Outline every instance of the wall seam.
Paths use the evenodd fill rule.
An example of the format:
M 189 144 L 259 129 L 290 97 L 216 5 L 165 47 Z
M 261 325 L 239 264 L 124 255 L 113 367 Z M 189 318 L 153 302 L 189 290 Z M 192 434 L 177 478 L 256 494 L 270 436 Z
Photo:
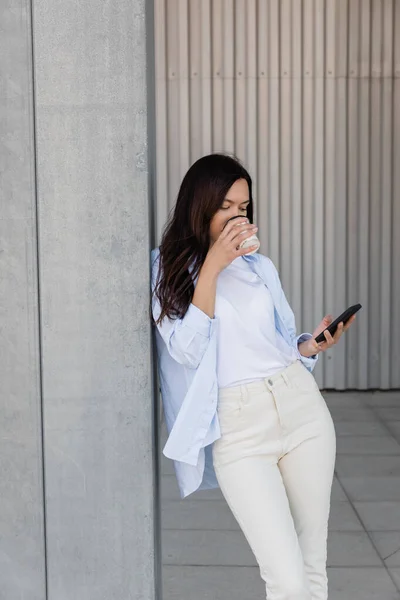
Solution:
M 38 179 L 37 156 L 37 122 L 36 99 L 35 60 L 34 12 L 34 0 L 31 0 L 30 5 L 31 37 L 31 54 L 32 60 L 31 64 L 32 98 L 33 149 L 33 161 L 35 208 L 36 244 L 36 255 L 37 263 L 36 267 L 37 279 L 38 333 L 39 371 L 40 416 L 42 464 L 42 486 L 43 508 L 43 533 L 44 555 L 45 597 L 48 600 L 48 559 L 47 536 L 47 515 L 46 492 L 46 480 L 44 428 L 43 374 L 43 355 L 42 332 L 41 307 L 40 266 L 40 244 L 39 221 L 39 192 Z

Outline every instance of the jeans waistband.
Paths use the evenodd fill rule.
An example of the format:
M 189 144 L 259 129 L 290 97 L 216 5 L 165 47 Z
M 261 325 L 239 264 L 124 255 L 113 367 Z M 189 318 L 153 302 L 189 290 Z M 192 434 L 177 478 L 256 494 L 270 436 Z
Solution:
M 246 392 L 257 392 L 267 389 L 277 389 L 282 386 L 290 386 L 290 380 L 291 376 L 306 368 L 300 360 L 296 360 L 286 368 L 268 377 L 250 382 L 219 389 L 219 393 L 220 397 L 242 395 Z

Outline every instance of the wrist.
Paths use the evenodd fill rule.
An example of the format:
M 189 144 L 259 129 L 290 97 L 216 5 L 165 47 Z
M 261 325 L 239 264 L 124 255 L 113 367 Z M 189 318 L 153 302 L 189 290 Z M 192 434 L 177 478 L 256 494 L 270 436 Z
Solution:
M 302 343 L 298 343 L 297 347 L 299 352 L 302 356 L 305 356 L 302 350 L 303 348 L 304 350 L 304 343 L 306 342 L 300 342 Z
M 317 353 L 316 353 L 314 348 L 311 350 L 309 347 L 308 341 L 304 341 L 299 344 L 298 345 L 298 350 L 300 354 L 306 358 L 315 358 Z
M 220 272 L 211 261 L 206 258 L 200 270 L 199 276 L 202 275 L 206 277 L 211 280 L 215 280 L 217 279 Z

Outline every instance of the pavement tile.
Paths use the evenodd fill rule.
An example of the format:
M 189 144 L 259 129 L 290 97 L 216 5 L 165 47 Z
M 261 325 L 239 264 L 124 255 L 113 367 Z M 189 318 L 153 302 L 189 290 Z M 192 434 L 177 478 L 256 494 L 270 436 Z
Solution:
M 392 576 L 396 586 L 397 586 L 397 588 L 400 592 L 400 568 L 389 568 L 388 570 Z M 400 594 L 399 597 L 400 599 Z
M 336 458 L 336 472 L 340 481 L 342 477 L 358 477 L 362 476 L 389 477 L 400 477 L 400 460 L 398 456 L 388 456 L 380 455 L 370 456 L 338 455 Z
M 372 567 L 366 568 L 328 568 L 329 600 L 400 600 L 400 596 L 395 586 L 385 568 Z
M 340 476 L 340 482 L 348 495 L 351 501 L 393 501 L 400 500 L 400 477 L 389 476 L 383 477 L 366 476 L 346 477 Z
M 160 456 L 160 469 L 162 474 L 165 475 L 175 475 L 174 465 L 172 460 L 169 459 L 164 456 Z
M 331 503 L 339 502 L 343 501 L 347 501 L 347 497 L 341 485 L 336 476 L 334 476 L 332 484 L 331 493 Z
M 175 475 L 163 475 L 161 478 L 161 496 L 163 500 L 179 500 L 181 499 L 177 482 Z M 192 499 L 201 500 L 212 500 L 223 499 L 222 493 L 219 488 L 216 488 L 211 490 L 206 490 L 195 492 L 186 498 L 186 500 Z
M 400 407 L 400 391 L 386 391 L 388 392 L 374 393 L 362 393 L 362 399 L 366 405 L 370 406 L 385 407 Z
M 398 407 L 375 407 L 374 410 L 381 419 L 391 422 L 392 421 L 400 421 L 400 406 L 396 406 Z
M 354 421 L 359 422 L 374 422 L 376 418 L 373 412 L 370 408 L 366 407 L 359 408 L 345 407 L 341 407 L 329 406 L 330 413 L 335 423 L 344 422 L 350 422 Z
M 335 531 L 331 531 L 328 536 L 328 552 L 327 565 L 335 567 L 350 567 L 373 566 L 381 566 L 382 562 L 366 532 Z
M 392 437 L 374 436 L 343 436 L 337 438 L 337 454 L 349 454 L 382 455 L 400 455 L 400 443 Z
M 390 501 L 392 502 L 384 501 L 380 502 L 355 502 L 354 505 L 366 530 L 371 531 L 377 530 L 384 531 L 400 531 L 400 502 Z
M 400 421 L 393 421 L 387 423 L 387 426 L 392 435 L 400 442 Z
M 233 566 L 257 566 L 254 556 L 242 532 L 238 531 L 182 530 L 163 530 L 162 537 L 163 558 L 164 564 L 186 565 Z
M 330 507 L 329 528 L 330 531 L 363 531 L 363 528 L 352 506 L 349 502 L 333 502 Z
M 387 427 L 383 424 L 377 421 L 341 421 L 339 422 L 334 420 L 335 429 L 337 437 L 342 436 L 390 436 L 391 434 Z
M 163 571 L 163 600 L 224 600 L 265 599 L 265 585 L 260 576 L 258 567 L 196 567 L 164 566 Z
M 180 499 L 179 489 L 177 483 L 175 475 L 162 475 L 160 487 L 162 500 L 176 500 Z
M 374 542 L 379 554 L 387 566 L 392 567 L 400 567 L 400 531 L 372 531 L 370 534 Z
M 203 500 L 194 500 L 186 499 L 179 502 L 175 501 L 164 501 L 162 507 L 162 529 L 189 529 L 194 530 L 198 529 L 203 530 L 239 530 L 239 526 L 225 501 L 226 500 L 211 500 L 207 502 Z
M 330 407 L 357 408 L 366 408 L 367 406 L 365 400 L 361 394 L 351 394 L 345 393 L 323 392 L 322 394 L 329 408 Z

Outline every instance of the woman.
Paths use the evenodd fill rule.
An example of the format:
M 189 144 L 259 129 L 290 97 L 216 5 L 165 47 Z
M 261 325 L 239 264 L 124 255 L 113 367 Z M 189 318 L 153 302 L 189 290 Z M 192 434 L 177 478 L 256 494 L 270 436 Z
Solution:
M 333 346 L 354 320 L 341 324 L 333 337 L 325 330 L 325 342 L 319 344 L 313 339 L 333 321 L 330 315 L 325 317 L 312 334 L 296 335 L 294 315 L 285 297 L 276 268 L 268 257 L 255 253 L 256 245 L 242 249 L 239 244 L 258 230 L 253 224 L 252 182 L 248 173 L 236 159 L 219 154 L 202 157 L 191 167 L 182 181 L 175 208 L 164 231 L 160 247 L 152 251 L 152 311 L 155 324 L 160 384 L 169 438 L 162 453 L 173 460 L 182 498 L 197 490 L 219 486 L 258 562 L 269 600 L 322 600 L 327 598 L 326 551 L 327 529 L 336 446 L 334 426 L 325 402 L 311 373 L 320 353 Z

